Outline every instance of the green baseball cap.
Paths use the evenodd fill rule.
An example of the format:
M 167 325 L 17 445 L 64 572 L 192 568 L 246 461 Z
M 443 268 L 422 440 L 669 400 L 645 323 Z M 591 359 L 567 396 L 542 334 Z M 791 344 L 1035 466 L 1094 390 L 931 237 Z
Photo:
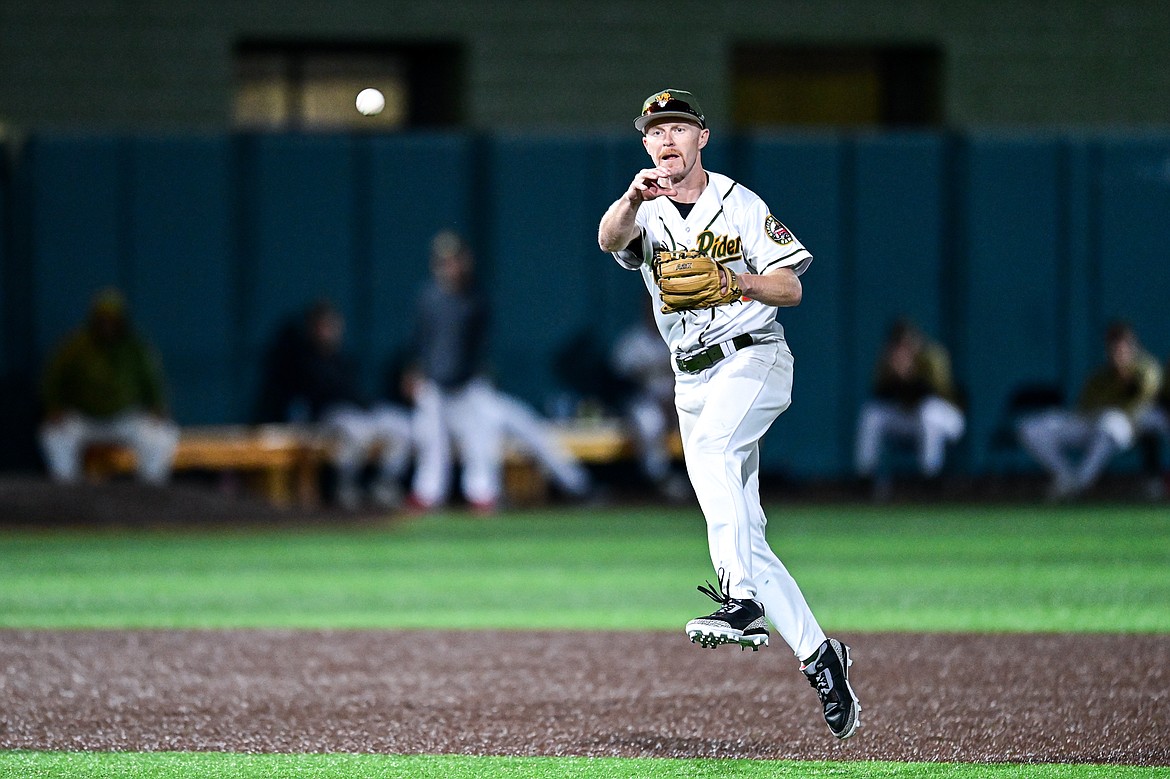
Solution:
M 633 123 L 638 132 L 643 132 L 648 124 L 652 121 L 666 118 L 683 119 L 696 122 L 703 128 L 707 127 L 703 111 L 692 94 L 685 90 L 667 89 L 652 95 L 645 100 L 642 106 L 641 114 Z

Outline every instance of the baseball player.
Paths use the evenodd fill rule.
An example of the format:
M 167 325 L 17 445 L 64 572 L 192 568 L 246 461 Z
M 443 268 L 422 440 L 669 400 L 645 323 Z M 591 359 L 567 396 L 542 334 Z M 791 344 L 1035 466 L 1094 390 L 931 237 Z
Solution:
M 802 662 L 801 669 L 818 694 L 829 729 L 840 740 L 852 736 L 858 726 L 860 706 L 848 681 L 849 647 L 824 635 L 797 584 L 765 540 L 766 519 L 759 498 L 759 441 L 790 403 L 794 361 L 777 318 L 777 308 L 798 305 L 803 297 L 800 277 L 813 257 L 757 195 L 729 177 L 704 169 L 700 154 L 710 139 L 705 116 L 691 93 L 670 88 L 649 97 L 634 124 L 653 165 L 637 172 L 626 191 L 606 210 L 599 227 L 599 246 L 627 269 L 640 271 L 655 305 L 657 327 L 674 355 L 675 399 L 688 474 L 706 520 L 710 555 L 718 576 L 718 585 L 698 588 L 720 605 L 713 613 L 690 621 L 684 629 L 691 640 L 709 648 L 731 643 L 756 649 L 769 643 L 768 620 Z

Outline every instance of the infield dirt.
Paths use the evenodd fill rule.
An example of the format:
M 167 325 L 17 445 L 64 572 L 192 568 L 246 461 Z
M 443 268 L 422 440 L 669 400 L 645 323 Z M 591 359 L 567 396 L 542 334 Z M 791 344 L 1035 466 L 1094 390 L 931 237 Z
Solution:
M 0 748 L 48 750 L 424 753 L 929 761 L 1062 762 L 1170 765 L 1170 636 L 1063 635 L 845 634 L 856 658 L 851 678 L 863 705 L 861 730 L 847 742 L 833 740 L 820 715 L 816 697 L 781 642 L 756 654 L 729 648 L 704 650 L 673 633 L 402 631 L 42 631 L 0 630 Z

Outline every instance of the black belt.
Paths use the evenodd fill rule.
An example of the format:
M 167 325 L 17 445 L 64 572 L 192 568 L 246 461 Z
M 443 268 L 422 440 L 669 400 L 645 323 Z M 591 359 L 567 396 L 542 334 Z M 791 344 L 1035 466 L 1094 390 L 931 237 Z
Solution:
M 686 357 L 676 357 L 676 363 L 679 369 L 685 373 L 695 373 L 715 365 L 725 357 L 754 343 L 753 337 L 748 334 L 742 334 L 730 340 L 719 343 Z M 725 346 L 729 347 L 727 351 L 723 350 Z

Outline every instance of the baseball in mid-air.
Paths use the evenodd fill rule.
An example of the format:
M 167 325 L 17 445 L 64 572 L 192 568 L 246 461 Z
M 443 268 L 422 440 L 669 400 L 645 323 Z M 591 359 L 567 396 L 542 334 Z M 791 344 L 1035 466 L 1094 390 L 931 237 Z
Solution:
M 359 92 L 356 98 L 356 108 L 362 115 L 371 116 L 379 114 L 385 108 L 385 100 L 384 96 L 378 89 L 372 88 L 365 88 Z

